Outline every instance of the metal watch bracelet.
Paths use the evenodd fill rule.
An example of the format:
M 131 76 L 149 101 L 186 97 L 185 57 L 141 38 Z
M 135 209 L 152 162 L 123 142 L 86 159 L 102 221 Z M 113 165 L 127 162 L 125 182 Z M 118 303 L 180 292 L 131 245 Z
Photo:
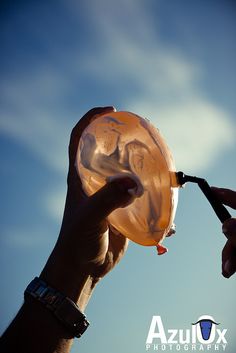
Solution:
M 29 296 L 34 298 L 41 303 L 52 312 L 57 319 L 64 324 L 67 328 L 74 336 L 79 338 L 86 330 L 90 324 L 85 315 L 81 312 L 79 308 L 72 300 L 56 290 L 39 278 L 35 277 L 30 283 L 27 287 L 24 293 L 25 300 Z

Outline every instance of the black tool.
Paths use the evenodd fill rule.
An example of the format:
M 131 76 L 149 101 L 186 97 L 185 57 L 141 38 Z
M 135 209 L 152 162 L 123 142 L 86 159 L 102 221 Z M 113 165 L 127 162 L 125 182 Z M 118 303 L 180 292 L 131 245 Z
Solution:
M 181 186 L 185 184 L 186 182 L 190 182 L 197 183 L 200 188 L 210 203 L 216 214 L 219 219 L 222 223 L 228 219 L 232 217 L 226 208 L 215 196 L 211 189 L 211 188 L 205 179 L 194 176 L 185 175 L 182 171 L 176 173 L 178 182 Z

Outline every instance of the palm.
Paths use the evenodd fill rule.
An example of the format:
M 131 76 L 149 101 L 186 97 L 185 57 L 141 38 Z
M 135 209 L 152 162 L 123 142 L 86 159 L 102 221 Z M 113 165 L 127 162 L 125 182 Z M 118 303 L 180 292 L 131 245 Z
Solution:
M 115 232 L 115 235 L 114 233 L 110 227 L 109 226 L 108 239 L 108 248 L 106 253 L 105 254 L 104 263 L 98 266 L 96 270 L 96 277 L 101 277 L 105 276 L 108 272 L 112 270 L 117 263 L 122 259 L 128 246 L 128 239 L 125 237 L 120 233 Z

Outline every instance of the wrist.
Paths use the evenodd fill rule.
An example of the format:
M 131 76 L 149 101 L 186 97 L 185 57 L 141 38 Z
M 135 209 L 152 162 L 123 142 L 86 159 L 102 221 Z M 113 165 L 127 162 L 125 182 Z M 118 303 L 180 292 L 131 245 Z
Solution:
M 99 279 L 93 277 L 89 272 L 89 268 L 82 264 L 80 265 L 77 263 L 75 267 L 74 265 L 69 257 L 65 256 L 64 251 L 62 254 L 56 247 L 52 253 L 47 262 L 42 272 L 39 277 L 46 282 L 59 291 L 63 293 L 69 298 L 77 304 L 81 311 L 84 311 L 96 285 L 99 281 Z
M 45 307 L 64 325 L 65 329 L 69 331 L 72 335 L 72 337 L 80 337 L 85 332 L 89 325 L 89 322 L 84 314 L 79 308 L 72 300 L 56 289 L 49 286 L 46 282 L 36 276 L 29 284 L 25 290 L 24 295 L 25 301 L 28 301 L 30 297 L 41 303 Z

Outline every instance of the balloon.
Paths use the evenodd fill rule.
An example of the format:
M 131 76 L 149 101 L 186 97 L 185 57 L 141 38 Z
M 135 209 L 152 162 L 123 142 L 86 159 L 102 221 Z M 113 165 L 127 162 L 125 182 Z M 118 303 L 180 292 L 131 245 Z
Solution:
M 129 112 L 110 112 L 94 119 L 82 133 L 76 157 L 76 165 L 85 193 L 90 196 L 100 189 L 111 178 L 128 175 L 135 179 L 139 186 L 139 197 L 131 204 L 126 207 L 117 209 L 108 216 L 109 223 L 121 233 L 136 243 L 146 246 L 158 246 L 158 253 L 163 253 L 167 250 L 160 244 L 164 238 L 174 233 L 173 222 L 178 200 L 178 191 L 174 163 L 169 149 L 160 133 L 148 120 Z

